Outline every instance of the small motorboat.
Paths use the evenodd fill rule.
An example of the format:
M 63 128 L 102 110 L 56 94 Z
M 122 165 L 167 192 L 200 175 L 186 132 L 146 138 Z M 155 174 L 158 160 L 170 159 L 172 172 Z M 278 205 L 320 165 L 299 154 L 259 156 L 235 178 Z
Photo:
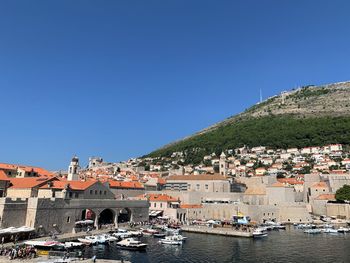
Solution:
M 117 247 L 121 249 L 132 250 L 145 250 L 147 246 L 148 245 L 132 238 L 127 238 L 123 240 L 117 243 L 116 242 Z
M 188 238 L 181 235 L 177 234 L 173 235 L 172 238 L 174 240 L 180 241 L 184 241 Z
M 266 229 L 264 228 L 256 228 L 253 232 L 253 237 L 255 238 L 266 237 L 268 235 Z
M 305 232 L 303 233 L 312 234 L 320 234 L 322 231 L 319 229 L 307 229 L 303 231 Z
M 148 228 L 150 229 L 143 229 L 142 231 L 143 235 L 147 236 L 151 236 L 155 234 L 158 234 L 159 232 L 159 231 L 154 229 Z
M 324 228 L 326 229 L 321 229 L 322 232 L 328 234 L 326 233 L 333 234 L 337 234 L 338 232 L 338 230 L 330 228 Z
M 159 242 L 163 244 L 176 245 L 182 245 L 182 241 L 180 240 L 178 240 L 174 239 L 174 236 L 166 236 L 165 238 L 160 240 Z
M 152 235 L 155 237 L 158 238 L 163 238 L 167 235 L 164 233 L 156 233 Z
M 82 243 L 86 245 L 92 245 L 96 244 L 96 241 L 94 240 L 83 238 L 78 238 L 77 240 Z
M 113 233 L 112 235 L 115 237 L 122 239 L 128 238 L 132 236 L 132 233 L 126 230 L 122 229 L 118 229 L 117 232 Z

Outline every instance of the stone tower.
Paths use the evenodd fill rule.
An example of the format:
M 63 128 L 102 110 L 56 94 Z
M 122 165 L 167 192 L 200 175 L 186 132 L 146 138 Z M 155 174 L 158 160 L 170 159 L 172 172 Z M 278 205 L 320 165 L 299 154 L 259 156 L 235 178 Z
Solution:
M 219 165 L 219 171 L 220 175 L 226 176 L 227 174 L 227 165 L 226 156 L 223 151 L 220 156 Z
M 67 180 L 70 181 L 79 180 L 78 170 L 79 168 L 79 161 L 78 157 L 74 156 L 71 161 L 68 169 L 68 173 Z

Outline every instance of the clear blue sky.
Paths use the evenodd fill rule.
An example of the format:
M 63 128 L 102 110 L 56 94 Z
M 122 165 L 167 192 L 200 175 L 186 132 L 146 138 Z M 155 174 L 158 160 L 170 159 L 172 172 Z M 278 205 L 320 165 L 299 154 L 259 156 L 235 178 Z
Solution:
M 260 87 L 265 98 L 298 85 L 321 84 L 348 80 L 350 65 L 350 5 L 348 1 L 266 1 L 237 1 L 173 0 L 78 1 L 33 1 L 2 0 L 0 4 L 0 80 L 1 98 L 0 161 L 35 165 L 53 169 L 66 168 L 72 155 L 77 154 L 85 165 L 89 156 L 98 155 L 109 161 L 117 161 L 145 154 L 165 144 L 188 135 L 245 109 L 258 101 Z

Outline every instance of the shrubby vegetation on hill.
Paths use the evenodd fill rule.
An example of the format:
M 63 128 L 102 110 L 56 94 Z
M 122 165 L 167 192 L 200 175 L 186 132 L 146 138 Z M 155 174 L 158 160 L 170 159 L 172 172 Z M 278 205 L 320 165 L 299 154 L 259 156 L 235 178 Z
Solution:
M 204 155 L 227 149 L 231 149 L 245 145 L 252 147 L 261 145 L 273 148 L 281 148 L 300 147 L 323 145 L 334 143 L 350 144 L 350 117 L 321 117 L 307 118 L 282 115 L 284 116 L 270 116 L 258 118 L 253 118 L 243 119 L 227 125 L 220 126 L 216 129 L 203 134 L 197 135 L 192 137 L 160 149 L 149 154 L 150 157 L 163 156 L 170 156 L 172 152 L 183 151 L 187 152 L 186 162 L 194 161 L 196 164 Z M 195 153 L 191 149 L 196 149 Z

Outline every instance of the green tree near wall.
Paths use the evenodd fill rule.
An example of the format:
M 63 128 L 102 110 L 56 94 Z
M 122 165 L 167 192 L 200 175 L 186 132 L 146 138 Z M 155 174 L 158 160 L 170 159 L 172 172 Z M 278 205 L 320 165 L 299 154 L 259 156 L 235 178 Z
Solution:
M 336 192 L 335 196 L 338 201 L 350 201 L 350 185 L 344 185 L 343 187 L 339 188 Z

